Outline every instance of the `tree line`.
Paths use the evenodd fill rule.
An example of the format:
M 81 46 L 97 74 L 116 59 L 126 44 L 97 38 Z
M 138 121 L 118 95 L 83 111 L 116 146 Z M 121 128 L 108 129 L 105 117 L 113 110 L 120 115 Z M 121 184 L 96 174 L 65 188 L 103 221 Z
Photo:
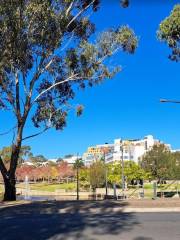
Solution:
M 16 178 L 18 182 L 23 182 L 28 175 L 29 181 L 40 182 L 45 181 L 49 183 L 56 182 L 62 182 L 77 181 L 77 168 L 79 171 L 79 176 L 80 186 L 85 189 L 89 189 L 90 187 L 94 189 L 105 186 L 105 178 L 107 174 L 108 185 L 112 187 L 114 183 L 115 185 L 121 187 L 122 181 L 122 161 L 116 161 L 113 163 L 105 164 L 103 160 L 96 161 L 92 163 L 92 165 L 88 167 L 83 164 L 82 160 L 77 160 L 74 165 L 68 165 L 68 163 L 62 160 L 56 162 L 47 162 L 45 158 L 41 155 L 33 158 L 27 149 L 31 149 L 27 146 L 24 146 L 21 148 L 27 151 L 22 152 L 19 160 L 19 164 L 17 168 L 16 174 Z M 132 161 L 124 161 L 124 175 L 127 185 L 133 185 L 139 182 L 156 180 L 159 184 L 160 183 L 166 180 L 180 180 L 180 152 L 171 152 L 167 146 L 163 144 L 159 144 L 153 146 L 151 150 L 146 153 L 139 161 L 139 164 Z M 35 164 L 31 166 L 21 163 L 22 160 L 27 154 L 31 156 L 31 161 Z M 4 159 L 6 159 L 5 149 L 7 150 L 7 148 L 2 148 L 4 149 L 0 151 L 4 154 Z M 46 163 L 46 165 L 41 165 L 41 163 Z

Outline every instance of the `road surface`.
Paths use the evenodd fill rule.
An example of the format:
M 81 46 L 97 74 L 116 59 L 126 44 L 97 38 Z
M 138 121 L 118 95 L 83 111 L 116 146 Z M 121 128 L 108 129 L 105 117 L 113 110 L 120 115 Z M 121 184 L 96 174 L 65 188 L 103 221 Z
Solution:
M 69 202 L 39 202 L 5 208 L 0 209 L 0 239 L 3 240 L 70 240 L 180 240 L 180 213 L 123 213 L 122 210 L 127 207 L 126 203 L 106 202 L 75 202 L 71 201 Z

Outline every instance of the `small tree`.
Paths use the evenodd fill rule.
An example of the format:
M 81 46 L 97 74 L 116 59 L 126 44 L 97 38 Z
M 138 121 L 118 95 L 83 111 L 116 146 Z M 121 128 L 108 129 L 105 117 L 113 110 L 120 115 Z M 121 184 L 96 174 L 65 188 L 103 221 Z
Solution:
M 71 166 L 69 166 L 67 162 L 63 161 L 61 161 L 58 166 L 57 168 L 58 170 L 59 180 L 66 179 L 68 179 L 68 177 L 72 177 L 74 174 L 73 175 L 73 170 Z
M 145 154 L 141 162 L 141 165 L 143 169 L 147 172 L 151 173 L 151 174 L 154 179 L 158 179 L 159 182 L 162 179 L 166 179 L 170 178 L 171 173 L 172 161 L 172 155 L 169 149 L 163 144 L 158 144 L 160 145 L 154 145 L 152 149 Z
M 101 187 L 104 185 L 105 181 L 106 166 L 104 162 L 100 161 L 95 161 L 97 162 L 93 162 L 93 163 L 90 167 L 90 184 L 94 192 L 96 191 L 96 188 Z

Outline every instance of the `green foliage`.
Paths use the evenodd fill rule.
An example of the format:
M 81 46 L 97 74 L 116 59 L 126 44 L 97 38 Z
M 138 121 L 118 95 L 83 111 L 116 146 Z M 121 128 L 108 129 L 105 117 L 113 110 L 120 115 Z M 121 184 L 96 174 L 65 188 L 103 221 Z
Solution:
M 133 54 L 137 46 L 137 39 L 133 31 L 128 27 L 122 27 L 106 31 L 100 35 L 95 43 L 90 43 L 89 39 L 95 30 L 95 25 L 91 23 L 87 16 L 87 12 L 91 7 L 94 12 L 99 5 L 99 1 L 80 0 L 74 1 L 63 1 L 51 0 L 37 1 L 31 0 L 27 1 L 18 0 L 9 2 L 2 0 L 0 8 L 0 53 L 1 57 L 0 70 L 0 79 L 1 99 L 6 99 L 1 101 L 1 108 L 7 108 L 9 104 L 14 107 L 19 120 L 25 121 L 32 107 L 35 106 L 32 117 L 32 121 L 37 128 L 44 126 L 46 130 L 51 127 L 61 131 L 66 125 L 66 120 L 69 109 L 67 102 L 75 96 L 75 86 L 82 88 L 96 84 L 107 78 L 113 77 L 120 69 L 116 66 L 108 66 L 107 61 L 114 53 L 120 50 Z M 25 97 L 24 101 L 25 105 L 22 111 L 14 102 Z M 25 94 L 16 92 L 22 82 L 23 84 L 21 89 L 25 89 Z M 78 107 L 77 112 L 78 117 L 82 112 L 82 107 Z M 18 85 L 15 86 L 14 78 L 18 78 Z M 29 75 L 33 72 L 33 77 Z
M 32 156 L 31 149 L 31 148 L 32 147 L 28 146 L 25 145 L 21 147 L 21 150 L 19 155 L 18 162 L 19 165 L 23 163 L 26 159 Z M 12 146 L 7 146 L 9 147 L 3 147 L 0 151 L 0 156 L 1 156 L 3 161 L 6 165 L 10 163 L 12 148 Z
M 93 163 L 90 167 L 89 173 L 90 179 L 90 184 L 92 188 L 93 189 L 95 190 L 96 188 L 101 187 L 104 185 L 105 181 L 106 165 L 101 161 L 95 161 L 97 162 L 93 162 Z
M 141 167 L 141 166 L 132 161 L 124 161 L 124 175 L 126 179 L 126 180 L 129 184 L 131 180 L 148 179 L 148 175 Z M 117 161 L 116 163 L 112 164 L 108 164 L 108 182 L 112 184 L 114 183 L 118 184 L 121 183 L 122 179 L 122 166 L 121 162 Z
M 180 61 L 180 4 L 178 4 L 174 6 L 174 8 L 171 13 L 166 19 L 162 21 L 159 27 L 158 36 L 158 38 L 162 41 L 166 42 L 168 46 L 172 49 L 172 52 L 169 58 L 174 61 Z
M 180 178 L 180 152 L 174 152 L 176 153 L 172 153 L 172 162 L 170 170 L 171 168 L 171 178 L 174 179 L 179 180 Z
M 89 174 L 90 171 L 89 168 L 85 167 L 82 167 L 80 170 L 79 176 L 79 180 L 81 181 L 88 182 L 90 177 Z
M 83 160 L 78 158 L 75 162 L 73 167 L 75 168 L 73 169 L 78 169 L 84 166 L 84 162 L 82 161 Z
M 90 172 L 89 168 L 85 167 L 82 167 L 80 170 L 79 174 L 80 186 L 84 189 L 89 189 L 90 185 Z
M 124 169 L 124 173 L 128 182 L 130 182 L 132 180 L 138 180 L 143 179 L 143 180 L 147 179 L 148 176 L 147 175 L 143 169 L 142 170 L 141 166 L 132 161 L 126 161 L 125 164 Z
M 49 160 L 47 159 L 42 155 L 38 155 L 36 156 L 32 156 L 30 159 L 32 163 L 36 164 L 46 162 Z
M 146 154 L 143 158 L 141 164 L 144 170 L 152 175 L 153 178 L 158 179 L 167 179 L 171 178 L 173 174 L 172 172 L 173 160 L 173 156 L 168 148 L 163 144 L 158 144 L 160 145 L 154 145 L 152 149 L 148 152 Z

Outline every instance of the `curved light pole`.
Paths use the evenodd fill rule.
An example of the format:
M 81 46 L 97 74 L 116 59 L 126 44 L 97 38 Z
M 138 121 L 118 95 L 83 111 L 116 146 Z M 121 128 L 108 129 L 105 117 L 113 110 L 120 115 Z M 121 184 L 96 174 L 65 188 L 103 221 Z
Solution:
M 163 103 L 171 103 L 180 104 L 180 101 L 176 100 L 162 99 L 160 99 L 160 102 Z
M 105 188 L 106 190 L 105 199 L 109 198 L 108 197 L 108 175 L 106 163 L 106 153 L 108 153 L 108 147 L 103 147 L 104 160 L 105 168 Z M 109 143 L 105 143 L 105 145 L 107 144 Z
M 121 147 L 121 156 L 122 160 L 121 158 L 122 162 L 121 160 L 122 166 L 121 176 L 122 182 L 122 197 L 124 200 L 124 193 L 125 187 L 125 183 L 124 179 L 125 181 L 124 176 L 124 152 L 123 145 L 123 141 L 121 138 L 121 144 L 120 149 Z

